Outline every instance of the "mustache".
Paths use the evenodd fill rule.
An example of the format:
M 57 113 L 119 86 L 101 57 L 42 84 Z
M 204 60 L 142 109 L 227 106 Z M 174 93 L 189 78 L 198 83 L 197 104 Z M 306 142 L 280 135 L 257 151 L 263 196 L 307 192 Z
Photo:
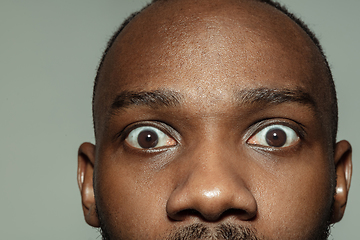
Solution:
M 229 223 L 224 223 L 219 225 L 213 229 L 210 228 L 204 224 L 200 223 L 196 223 L 188 226 L 183 227 L 176 230 L 171 233 L 166 240 L 193 240 L 197 239 L 210 240 L 262 240 L 256 234 L 256 230 L 250 228 Z

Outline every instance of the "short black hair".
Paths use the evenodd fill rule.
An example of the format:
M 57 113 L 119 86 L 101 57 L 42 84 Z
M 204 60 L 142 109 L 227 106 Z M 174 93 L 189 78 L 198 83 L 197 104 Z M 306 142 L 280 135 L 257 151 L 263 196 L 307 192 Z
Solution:
M 332 146 L 333 148 L 335 145 L 338 126 L 338 106 L 335 86 L 330 67 L 327 60 L 322 47 L 317 37 L 301 19 L 292 13 L 283 5 L 279 3 L 272 0 L 254 0 L 260 2 L 265 3 L 277 9 L 286 15 L 305 31 L 305 32 L 316 46 L 322 56 L 327 71 L 329 88 L 330 92 L 330 106 L 331 110 L 330 115 L 330 127 Z M 152 2 L 148 4 L 139 11 L 132 13 L 120 26 L 114 33 L 109 40 L 104 51 L 98 66 L 93 89 L 92 108 L 94 129 L 95 131 L 95 124 L 94 101 L 96 92 L 96 88 L 99 80 L 99 76 L 105 59 L 110 49 L 118 36 L 127 25 L 140 13 L 152 4 L 162 0 L 152 0 Z

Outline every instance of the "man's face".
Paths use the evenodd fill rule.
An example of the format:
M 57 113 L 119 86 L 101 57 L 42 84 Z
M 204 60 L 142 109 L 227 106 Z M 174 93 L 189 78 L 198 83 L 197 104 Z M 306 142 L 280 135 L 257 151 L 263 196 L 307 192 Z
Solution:
M 248 233 L 247 239 L 309 239 L 327 238 L 323 234 L 330 220 L 335 186 L 334 162 L 327 128 L 329 125 L 324 108 L 328 91 L 320 90 L 326 88 L 326 72 L 319 53 L 304 32 L 286 17 L 269 6 L 258 3 L 234 4 L 228 3 L 170 2 L 155 4 L 146 10 L 125 28 L 111 49 L 104 63 L 95 99 L 96 129 L 96 155 L 94 163 L 94 188 L 97 210 L 105 235 L 111 239 L 163 239 L 171 236 L 175 239 L 194 239 L 218 236 L 221 240 L 230 232 Z M 241 237 L 228 239 L 246 239 Z

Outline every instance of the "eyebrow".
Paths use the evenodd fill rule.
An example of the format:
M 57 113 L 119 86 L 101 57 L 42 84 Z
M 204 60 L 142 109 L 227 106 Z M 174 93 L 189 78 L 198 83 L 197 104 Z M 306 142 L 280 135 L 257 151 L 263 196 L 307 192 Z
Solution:
M 245 89 L 235 92 L 235 100 L 239 105 L 266 104 L 275 105 L 288 102 L 294 102 L 309 106 L 311 108 L 316 111 L 317 108 L 316 103 L 310 94 L 300 89 L 290 89 L 256 88 L 249 89 Z M 184 96 L 178 92 L 171 90 L 156 90 L 152 91 L 123 91 L 116 97 L 111 105 L 110 115 L 119 110 L 134 106 L 143 106 L 155 109 L 180 106 L 183 101 Z
M 245 104 L 273 104 L 275 105 L 288 102 L 295 102 L 303 105 L 307 105 L 314 110 L 316 110 L 317 106 L 315 101 L 313 97 L 308 93 L 300 89 L 285 89 L 287 88 L 282 89 L 262 88 L 257 88 L 253 89 L 246 89 L 239 91 L 235 94 L 237 101 L 240 105 Z
M 111 106 L 111 111 L 127 108 L 133 106 L 146 106 L 151 108 L 156 109 L 163 107 L 174 107 L 180 105 L 183 98 L 181 94 L 175 91 L 169 90 L 156 90 L 154 91 L 124 91 L 117 95 Z

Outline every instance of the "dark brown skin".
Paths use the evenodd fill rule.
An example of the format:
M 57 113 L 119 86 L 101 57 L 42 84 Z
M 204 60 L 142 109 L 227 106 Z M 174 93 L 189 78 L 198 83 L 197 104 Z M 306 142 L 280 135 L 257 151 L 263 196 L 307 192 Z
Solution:
M 351 146 L 347 141 L 338 142 L 334 148 L 330 147 L 328 104 L 329 100 L 325 66 L 319 52 L 308 36 L 294 23 L 284 15 L 268 5 L 251 1 L 209 0 L 192 1 L 158 1 L 136 17 L 121 33 L 105 59 L 95 99 L 96 146 L 86 142 L 80 145 L 78 163 L 78 179 L 86 222 L 92 226 L 99 227 L 99 218 L 95 211 L 97 206 L 102 222 L 106 225 L 111 239 L 163 239 L 176 229 L 195 223 L 202 223 L 212 229 L 222 223 L 230 223 L 255 229 L 258 236 L 267 239 L 312 239 L 315 231 L 329 220 L 333 223 L 340 221 L 344 213 L 352 173 Z M 144 102 L 115 108 L 114 102 L 120 93 L 128 92 L 151 92 L 175 95 L 177 100 L 168 105 L 158 103 L 150 104 Z M 130 136 L 139 126 L 150 126 L 164 132 L 164 142 L 154 148 L 142 149 L 131 141 Z M 285 126 L 293 137 L 285 146 L 267 146 L 259 133 L 266 127 L 275 125 Z M 296 100 L 281 102 L 255 100 L 249 96 L 249 92 L 264 92 L 264 88 L 271 92 L 292 91 L 305 100 L 300 102 Z M 244 95 L 255 101 L 240 98 Z M 331 207 L 334 213 L 330 216 Z

